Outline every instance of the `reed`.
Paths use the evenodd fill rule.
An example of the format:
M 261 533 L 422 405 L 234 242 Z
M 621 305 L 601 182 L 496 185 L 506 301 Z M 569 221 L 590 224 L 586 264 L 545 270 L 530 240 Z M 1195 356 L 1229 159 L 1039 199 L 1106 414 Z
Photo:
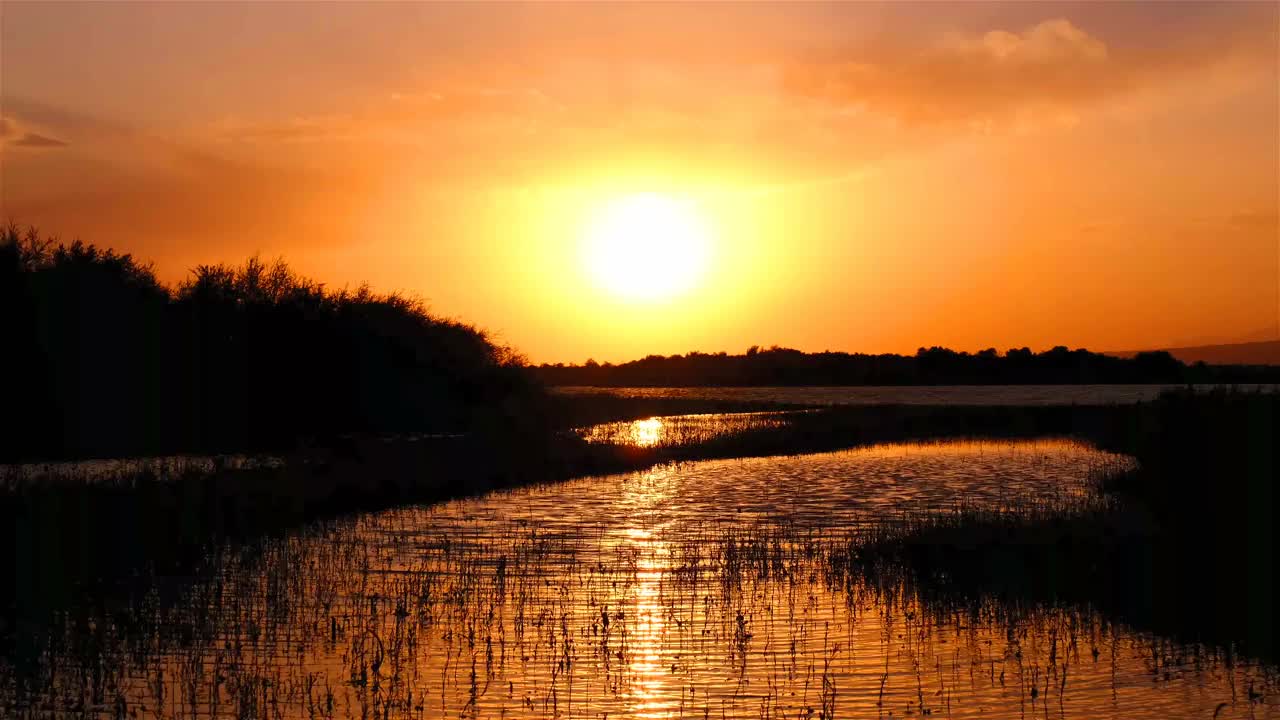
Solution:
M 884 545 L 935 528 L 955 527 L 968 510 L 936 519 L 921 516 L 851 528 L 808 528 L 780 516 L 757 526 L 701 524 L 642 542 L 587 524 L 570 536 L 516 520 L 478 521 L 464 507 L 399 510 L 319 523 L 282 537 L 210 552 L 199 580 L 169 596 L 162 583 L 118 606 L 78 606 L 27 655 L 6 654 L 0 664 L 0 706 L 14 718 L 72 715 L 115 717 L 478 717 L 621 716 L 657 707 L 695 717 L 821 718 L 870 715 L 940 715 L 980 706 L 1035 715 L 1058 712 L 1064 703 L 1095 702 L 1122 687 L 1183 688 L 1198 682 L 1212 688 L 1210 709 L 1222 698 L 1236 715 L 1266 708 L 1280 687 L 1277 671 L 1205 645 L 1174 643 L 1138 633 L 1075 605 L 929 593 L 891 563 L 870 575 L 863 564 Z M 1065 508 L 1052 503 L 1034 511 L 1054 516 Z M 864 549 L 859 561 L 851 564 L 851 548 Z

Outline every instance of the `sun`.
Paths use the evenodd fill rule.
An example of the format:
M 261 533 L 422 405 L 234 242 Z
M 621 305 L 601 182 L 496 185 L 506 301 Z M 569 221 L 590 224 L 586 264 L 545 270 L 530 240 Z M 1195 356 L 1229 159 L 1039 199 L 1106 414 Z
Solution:
M 588 221 L 584 237 L 584 258 L 587 271 L 594 283 L 604 290 L 628 300 L 653 301 L 671 298 L 692 290 L 705 271 L 710 248 L 709 230 L 692 202 L 654 193 L 643 193 L 617 197 L 603 204 Z

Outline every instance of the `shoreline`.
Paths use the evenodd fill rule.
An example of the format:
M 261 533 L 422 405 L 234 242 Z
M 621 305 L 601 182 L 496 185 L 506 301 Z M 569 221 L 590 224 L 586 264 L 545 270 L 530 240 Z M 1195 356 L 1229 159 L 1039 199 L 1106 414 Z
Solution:
M 756 428 L 699 442 L 645 448 L 586 442 L 563 431 L 536 438 L 517 435 L 451 437 L 388 442 L 369 438 L 287 456 L 279 466 L 183 474 L 167 479 L 145 475 L 114 483 L 33 484 L 0 492 L 0 517 L 12 530 L 2 557 L 10 560 L 11 596 L 0 598 L 4 635 L 20 626 L 39 627 L 52 611 L 73 605 L 86 588 L 146 583 L 148 577 L 181 576 L 198 565 L 209 548 L 282 533 L 311 522 L 407 504 L 428 504 L 526 485 L 642 470 L 666 463 L 826 452 L 883 443 L 972 438 L 1070 437 L 1137 457 L 1143 468 L 1100 489 L 1149 517 L 1138 530 L 1116 531 L 1133 516 L 1096 515 L 1085 518 L 950 518 L 875 549 L 878 568 L 892 563 L 933 592 L 1004 594 L 1033 601 L 1094 602 L 1183 637 L 1245 646 L 1274 661 L 1274 638 L 1247 642 L 1235 620 L 1245 621 L 1244 630 L 1274 627 L 1269 608 L 1274 595 L 1273 564 L 1260 557 L 1210 562 L 1242 537 L 1269 531 L 1271 506 L 1239 505 L 1267 470 L 1256 462 L 1238 492 L 1218 488 L 1227 500 L 1207 509 L 1197 500 L 1171 507 L 1160 498 L 1167 488 L 1195 489 L 1197 465 L 1183 457 L 1160 461 L 1177 417 L 1222 426 L 1199 450 L 1187 444 L 1180 449 L 1216 461 L 1239 454 L 1249 438 L 1233 431 L 1274 415 L 1278 394 L 1220 392 L 1209 395 L 1179 395 L 1136 406 L 845 406 L 792 414 L 785 425 Z M 1171 597 L 1194 597 L 1217 609 L 1219 587 L 1233 587 L 1232 598 L 1246 598 L 1212 614 L 1230 621 L 1195 638 L 1175 612 L 1172 619 L 1133 611 L 1157 607 Z M 578 416 L 627 418 L 626 403 L 611 400 L 602 406 L 578 409 Z M 1046 568 L 1048 583 L 1025 583 L 1020 567 Z M 630 418 L 651 416 L 652 403 L 631 403 Z M 1192 540 L 1178 542 L 1189 521 L 1200 525 Z M 1275 454 L 1254 435 L 1253 456 Z M 664 404 L 668 408 L 695 409 L 690 403 Z M 1233 516 L 1243 507 L 1253 514 L 1244 520 Z

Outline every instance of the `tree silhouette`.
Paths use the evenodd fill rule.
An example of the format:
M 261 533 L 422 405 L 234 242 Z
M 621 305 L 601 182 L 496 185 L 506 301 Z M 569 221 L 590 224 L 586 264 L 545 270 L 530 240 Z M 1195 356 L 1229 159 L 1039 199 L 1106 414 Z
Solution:
M 151 268 L 122 255 L 78 242 L 66 246 L 12 226 L 0 231 L 0 323 L 10 348 L 3 361 L 10 388 L 0 458 L 14 459 L 280 448 L 304 438 L 321 439 L 342 433 L 467 432 L 535 421 L 543 395 L 519 356 L 471 326 L 433 316 L 419 299 L 362 288 L 335 291 L 296 274 L 282 261 L 200 266 L 175 289 L 160 284 Z

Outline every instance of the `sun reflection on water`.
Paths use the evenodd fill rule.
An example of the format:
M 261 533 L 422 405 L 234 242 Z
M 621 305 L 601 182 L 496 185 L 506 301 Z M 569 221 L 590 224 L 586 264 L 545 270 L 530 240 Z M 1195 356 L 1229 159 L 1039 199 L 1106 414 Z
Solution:
M 660 418 L 656 417 L 633 422 L 631 436 L 633 444 L 640 447 L 652 447 L 658 445 L 662 439 L 664 426 Z
M 667 717 L 675 710 L 667 684 L 667 660 L 662 653 L 667 644 L 663 599 L 663 579 L 670 570 L 670 550 L 662 537 L 671 519 L 662 511 L 672 495 L 676 480 L 669 469 L 658 469 L 638 476 L 623 489 L 623 503 L 628 506 L 627 524 L 621 528 L 623 550 L 634 560 L 634 575 L 628 606 L 633 618 L 632 630 L 633 652 L 630 664 L 631 715 L 635 717 Z M 648 439 L 652 445 L 661 439 L 662 424 L 658 418 L 635 423 L 637 445 Z
M 721 437 L 750 431 L 781 427 L 789 422 L 790 412 L 745 412 L 663 416 L 629 421 L 608 422 L 577 429 L 577 434 L 588 442 L 624 445 L 645 448 L 663 446 L 676 446 L 704 442 Z
M 898 577 L 868 579 L 848 560 L 859 511 L 890 515 L 959 499 L 993 508 L 1020 494 L 1056 494 L 1101 468 L 1124 469 L 1130 461 L 1066 440 L 887 446 L 809 456 L 695 463 L 529 488 L 426 507 L 412 506 L 316 525 L 297 535 L 270 540 L 255 555 L 228 548 L 173 609 L 142 604 L 122 621 L 90 615 L 105 631 L 91 648 L 50 640 L 40 686 L 28 690 L 0 658 L 0 708 L 19 717 L 42 715 L 35 708 L 73 708 L 65 714 L 134 717 L 371 717 L 646 718 L 713 717 L 740 720 L 837 717 L 1065 718 L 1280 717 L 1280 671 L 1206 647 L 1186 646 L 1111 622 L 1093 610 L 919 595 Z

